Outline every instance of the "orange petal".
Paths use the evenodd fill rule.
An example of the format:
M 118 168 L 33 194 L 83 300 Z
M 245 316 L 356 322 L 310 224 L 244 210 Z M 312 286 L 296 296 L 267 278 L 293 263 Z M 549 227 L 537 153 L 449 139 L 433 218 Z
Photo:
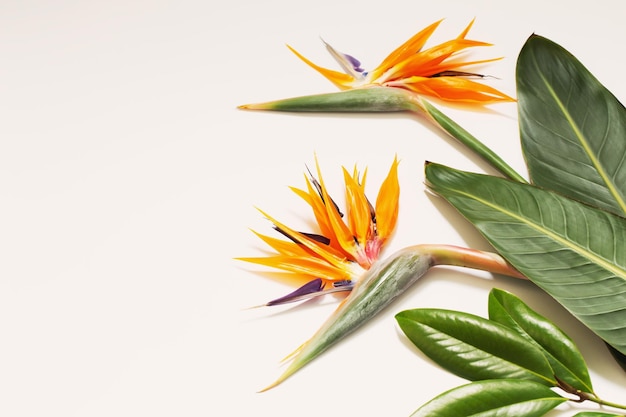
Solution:
M 261 234 L 253 230 L 252 232 L 256 235 L 268 245 L 279 253 L 284 255 L 293 256 L 303 256 L 309 253 L 304 248 L 304 247 L 294 242 L 276 238 Z
M 328 283 L 340 281 L 353 278 L 352 270 L 347 263 L 340 268 L 335 267 L 319 259 L 308 256 L 300 257 L 280 255 L 265 257 L 250 257 L 236 258 L 239 260 L 266 266 L 307 276 L 313 278 L 321 278 Z
M 319 182 L 321 186 L 322 195 L 322 199 L 326 202 L 325 207 L 327 218 L 336 238 L 338 243 L 345 252 L 351 255 L 354 259 L 358 259 L 357 253 L 359 252 L 354 237 L 340 215 L 340 214 L 334 205 L 330 203 L 331 199 L 327 192 L 326 188 L 324 184 L 319 165 L 316 159 L 316 164 Z
M 458 39 L 445 42 L 414 55 L 399 63 L 387 74 L 385 74 L 385 79 L 380 81 L 394 80 L 411 76 L 430 76 L 442 71 L 440 68 L 442 62 L 466 48 L 480 46 L 489 46 L 490 44 L 481 42 L 462 39 Z
M 351 233 L 363 248 L 371 235 L 372 227 L 372 221 L 369 203 L 365 195 L 363 184 L 358 183 L 358 177 L 351 176 L 345 169 L 343 169 L 346 188 L 346 197 L 348 212 L 348 217 Z
M 462 67 L 470 66 L 493 62 L 497 61 L 502 59 L 502 57 L 498 57 L 494 58 L 481 60 L 469 61 L 458 61 L 452 60 L 440 63 L 435 69 L 425 69 L 427 75 L 423 75 L 428 77 L 448 71 L 456 70 L 459 71 L 463 71 Z
M 474 18 L 457 38 L 458 39 L 464 39 L 467 35 L 469 31 L 473 25 L 475 21 L 475 18 Z
M 263 215 L 282 231 L 295 239 L 306 248 L 308 249 L 320 258 L 323 259 L 330 264 L 338 268 L 342 267 L 346 260 L 345 257 L 337 256 L 331 248 L 316 241 L 299 232 L 298 232 L 279 222 L 274 219 L 267 214 L 260 210 L 259 210 Z
M 339 88 L 343 90 L 350 89 L 355 80 L 352 76 L 344 73 L 324 68 L 315 64 L 306 58 L 290 46 L 288 44 L 287 46 L 290 50 L 303 61 L 321 74 L 334 84 Z
M 308 203 L 312 209 L 321 234 L 328 238 L 332 241 L 336 240 L 334 236 L 334 232 L 331 227 L 327 219 L 325 204 L 313 186 L 308 178 L 305 178 L 309 192 L 296 188 L 291 188 L 294 192 Z
M 385 239 L 390 236 L 394 229 L 397 221 L 399 206 L 399 195 L 400 191 L 397 170 L 399 162 L 396 157 L 394 160 L 389 172 L 381 187 L 376 200 L 376 209 L 377 232 L 380 239 Z
M 307 183 L 308 193 L 301 190 L 295 192 L 303 197 L 309 203 L 313 210 L 316 221 L 320 229 L 322 234 L 330 240 L 329 246 L 335 250 L 342 253 L 351 259 L 354 259 L 354 254 L 345 251 L 340 243 L 340 239 L 337 234 L 329 215 L 325 201 L 328 201 L 330 205 L 335 211 L 339 210 L 336 207 L 334 202 L 330 196 L 323 198 L 318 191 L 317 187 L 314 187 L 311 179 L 305 178 Z
M 440 77 L 430 78 L 414 77 L 405 81 L 405 87 L 419 94 L 431 96 L 447 101 L 472 104 L 488 104 L 498 102 L 510 102 L 516 100 L 492 87 L 461 77 Z
M 442 21 L 443 19 L 428 26 L 416 34 L 386 57 L 378 67 L 371 72 L 371 77 L 376 80 L 379 77 L 392 67 L 403 61 L 420 51 L 424 45 Z

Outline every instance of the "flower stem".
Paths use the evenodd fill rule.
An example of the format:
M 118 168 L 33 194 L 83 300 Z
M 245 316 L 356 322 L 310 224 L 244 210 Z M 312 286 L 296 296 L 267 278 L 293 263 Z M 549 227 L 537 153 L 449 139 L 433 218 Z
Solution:
M 423 251 L 431 255 L 434 265 L 444 265 L 465 267 L 475 269 L 522 279 L 527 278 L 518 271 L 503 258 L 499 255 L 495 253 L 483 251 L 451 245 L 420 245 Z
M 435 107 L 426 100 L 421 100 L 421 108 L 434 120 L 437 125 L 454 138 L 466 146 L 472 151 L 482 158 L 497 170 L 510 179 L 522 183 L 528 182 L 493 151 L 467 131 Z

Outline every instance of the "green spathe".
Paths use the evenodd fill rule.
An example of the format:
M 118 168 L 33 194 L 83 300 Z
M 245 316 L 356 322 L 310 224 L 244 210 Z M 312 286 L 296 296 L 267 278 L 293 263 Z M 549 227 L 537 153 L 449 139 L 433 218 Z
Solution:
M 255 104 L 239 106 L 243 109 L 256 110 L 265 110 L 291 112 L 388 112 L 416 111 L 420 106 L 415 95 L 404 89 L 385 87 L 368 87 L 331 93 L 302 96 Z
M 403 249 L 393 254 L 385 260 L 375 264 L 362 278 L 355 286 L 348 297 L 314 335 L 296 353 L 288 367 L 278 380 L 263 390 L 266 390 L 278 385 L 339 341 L 359 328 L 385 308 L 428 271 L 433 262 L 430 254 L 421 250 L 417 246 Z

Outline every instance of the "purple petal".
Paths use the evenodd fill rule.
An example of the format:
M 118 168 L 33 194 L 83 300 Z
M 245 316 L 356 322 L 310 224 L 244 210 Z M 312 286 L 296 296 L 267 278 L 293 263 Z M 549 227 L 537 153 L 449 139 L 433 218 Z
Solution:
M 292 292 L 282 297 L 270 301 L 265 305 L 269 306 L 278 305 L 292 302 L 300 300 L 303 296 L 318 292 L 322 290 L 324 285 L 322 279 L 318 278 L 305 284 L 299 288 Z
M 324 286 L 321 279 L 319 278 L 305 284 L 301 287 L 289 294 L 280 298 L 271 301 L 265 304 L 265 306 L 272 306 L 306 300 L 328 294 L 340 292 L 347 292 L 352 291 L 354 285 L 351 280 L 345 280 L 334 283 L 333 288 L 331 288 L 324 290 Z
M 355 71 L 359 72 L 363 72 L 365 70 L 359 66 L 361 66 L 361 62 L 359 60 L 352 56 L 348 54 L 342 53 L 342 54 L 346 59 L 352 66 Z

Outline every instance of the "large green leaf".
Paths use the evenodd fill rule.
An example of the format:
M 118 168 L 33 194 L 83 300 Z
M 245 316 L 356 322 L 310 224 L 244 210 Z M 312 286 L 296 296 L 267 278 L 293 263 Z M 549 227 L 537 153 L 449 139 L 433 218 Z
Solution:
M 522 146 L 532 183 L 573 198 L 621 215 L 626 214 L 626 109 L 576 58 L 560 46 L 540 36 L 533 35 L 527 41 L 519 54 L 516 71 L 519 118 Z
M 401 329 L 417 348 L 442 367 L 459 376 L 469 380 L 503 379 L 508 378 L 532 380 L 550 386 L 556 386 L 554 373 L 541 349 L 515 331 L 501 324 L 476 316 L 461 312 L 437 309 L 415 309 L 402 311 L 395 316 Z
M 513 416 L 540 417 L 567 400 L 561 397 L 547 387 L 531 381 L 521 380 L 487 380 L 472 383 L 455 388 L 436 397 L 415 411 L 411 417 L 430 417 L 434 416 L 443 417 L 477 416 L 486 417 Z
M 531 182 L 559 192 L 564 195 L 621 215 L 626 213 L 624 198 L 626 191 L 626 109 L 575 57 L 553 42 L 534 34 L 527 41 L 519 55 L 517 65 L 517 92 L 522 146 L 529 171 Z M 609 346 L 610 351 L 622 368 L 626 371 L 626 356 Z
M 572 200 L 550 191 L 490 176 L 468 173 L 431 163 L 426 165 L 426 178 L 431 189 L 443 196 L 472 223 L 511 264 L 558 301 L 589 328 L 622 353 L 626 353 L 626 219 Z
M 553 323 L 532 309 L 516 296 L 503 290 L 493 288 L 489 295 L 489 319 L 509 327 L 535 343 L 543 350 L 556 376 L 562 381 L 583 392 L 593 393 L 592 385 L 586 363 L 579 350 L 571 338 Z

